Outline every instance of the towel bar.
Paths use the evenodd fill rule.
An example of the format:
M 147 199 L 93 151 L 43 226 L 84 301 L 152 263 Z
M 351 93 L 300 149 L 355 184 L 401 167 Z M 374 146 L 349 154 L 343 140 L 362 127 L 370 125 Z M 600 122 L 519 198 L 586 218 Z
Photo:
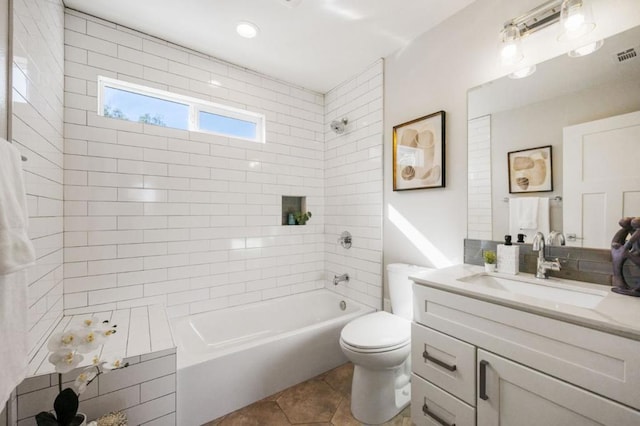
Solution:
M 562 202 L 563 199 L 562 196 L 555 196 L 553 197 L 549 197 L 550 201 L 553 201 Z M 509 202 L 510 197 L 504 197 L 503 201 L 505 202 Z

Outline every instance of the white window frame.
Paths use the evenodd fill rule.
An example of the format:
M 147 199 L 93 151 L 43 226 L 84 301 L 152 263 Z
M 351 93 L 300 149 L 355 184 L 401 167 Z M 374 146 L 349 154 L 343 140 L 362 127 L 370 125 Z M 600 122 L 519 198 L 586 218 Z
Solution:
M 99 116 L 104 116 L 104 92 L 106 87 L 130 92 L 188 106 L 189 107 L 188 128 L 189 131 L 219 135 L 230 138 L 262 143 L 266 143 L 265 116 L 266 115 L 242 109 L 203 100 L 158 89 L 144 86 L 103 76 L 98 76 L 98 97 L 97 95 L 98 106 L 97 111 Z M 200 128 L 199 117 L 200 112 L 215 114 L 239 120 L 250 122 L 256 124 L 256 138 L 247 138 L 225 133 L 216 132 Z

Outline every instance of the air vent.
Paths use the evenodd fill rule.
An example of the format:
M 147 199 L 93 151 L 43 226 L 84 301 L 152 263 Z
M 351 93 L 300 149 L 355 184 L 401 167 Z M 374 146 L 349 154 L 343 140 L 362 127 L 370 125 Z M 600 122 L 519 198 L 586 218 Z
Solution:
M 631 48 L 624 51 L 620 52 L 616 54 L 617 60 L 621 63 L 634 58 L 637 57 L 637 52 L 635 48 Z

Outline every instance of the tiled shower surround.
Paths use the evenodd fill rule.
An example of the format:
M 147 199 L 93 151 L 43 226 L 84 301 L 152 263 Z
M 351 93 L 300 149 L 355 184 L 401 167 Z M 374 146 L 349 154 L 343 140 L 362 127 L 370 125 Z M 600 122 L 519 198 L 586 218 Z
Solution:
M 166 303 L 170 316 L 180 316 L 325 287 L 325 250 L 335 250 L 337 226 L 325 234 L 325 206 L 338 198 L 325 198 L 325 182 L 331 195 L 340 195 L 325 175 L 325 155 L 336 157 L 343 170 L 331 176 L 343 176 L 352 193 L 359 191 L 374 202 L 341 215 L 349 219 L 340 223 L 360 238 L 352 250 L 354 276 L 349 295 L 368 304 L 379 304 L 381 292 L 381 202 L 367 193 L 381 193 L 382 99 L 382 61 L 334 91 L 332 109 L 325 110 L 325 96 L 294 86 L 69 9 L 65 16 L 65 250 L 64 304 L 66 313 L 116 309 L 148 304 Z M 266 114 L 266 144 L 256 143 L 97 116 L 97 76 L 101 75 Z M 347 152 L 325 143 L 326 124 L 335 113 L 351 114 L 354 122 Z M 305 226 L 281 226 L 281 196 L 305 196 L 307 208 L 314 216 Z M 332 218 L 343 212 L 332 209 Z

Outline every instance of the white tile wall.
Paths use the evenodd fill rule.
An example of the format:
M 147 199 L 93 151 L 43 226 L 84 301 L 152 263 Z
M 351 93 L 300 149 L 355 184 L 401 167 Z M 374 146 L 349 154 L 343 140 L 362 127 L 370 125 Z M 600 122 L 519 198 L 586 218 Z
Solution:
M 167 304 L 171 316 L 235 305 L 309 290 L 324 286 L 324 190 L 325 120 L 323 96 L 72 10 L 65 11 L 65 169 L 64 180 L 65 210 L 64 227 L 65 282 L 64 301 L 66 314 L 98 310 L 110 310 L 155 303 Z M 97 116 L 96 80 L 101 75 L 263 113 L 267 116 L 267 143 L 260 144 Z M 281 226 L 281 195 L 307 196 L 307 207 L 314 214 L 307 226 Z M 382 100 L 375 97 L 366 102 L 378 102 L 381 110 L 358 119 L 381 121 Z M 367 81 L 382 80 L 373 74 Z M 359 262 L 368 264 L 367 255 Z
M 129 367 L 99 376 L 80 397 L 79 411 L 85 413 L 89 421 L 113 411 L 124 410 L 127 415 L 129 425 L 175 425 L 176 397 L 176 355 L 175 348 L 125 359 L 130 363 Z M 41 411 L 50 411 L 58 391 L 58 375 L 54 373 L 32 377 L 26 380 L 18 387 L 17 408 L 18 426 L 31 426 L 36 424 L 35 415 Z M 69 387 L 82 369 L 78 369 L 62 376 L 63 387 Z
M 29 235 L 36 249 L 37 263 L 28 270 L 29 336 L 31 352 L 35 351 L 43 338 L 62 316 L 63 305 L 63 115 L 64 7 L 61 0 L 14 0 L 13 63 L 12 140 L 28 161 L 24 163 L 29 215 Z
M 382 309 L 382 225 L 383 203 L 382 195 L 383 181 L 383 60 L 379 60 L 358 75 L 340 85 L 325 95 L 325 136 L 326 140 L 325 159 L 325 244 L 327 277 L 326 286 L 331 289 L 375 308 Z M 330 121 L 347 117 L 349 121 L 345 134 L 337 135 L 329 129 Z M 339 236 L 345 229 L 353 235 L 353 245 L 347 251 L 336 242 Z M 347 272 L 350 276 L 350 283 L 340 283 L 337 287 L 332 284 L 332 277 Z
M 491 138 L 491 116 L 482 116 L 468 121 L 468 238 L 490 240 L 492 239 L 492 224 L 491 179 L 491 158 L 490 154 Z

